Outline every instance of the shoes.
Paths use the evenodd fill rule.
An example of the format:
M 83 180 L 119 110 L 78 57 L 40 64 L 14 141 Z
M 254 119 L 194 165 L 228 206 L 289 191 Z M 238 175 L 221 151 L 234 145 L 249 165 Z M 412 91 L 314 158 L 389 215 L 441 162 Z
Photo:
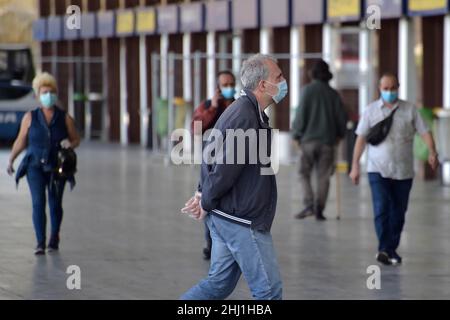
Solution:
M 36 248 L 34 252 L 35 255 L 45 255 L 45 248 L 41 247 L 43 246 L 40 246 L 36 247 Z
M 211 258 L 211 249 L 209 248 L 204 248 L 203 251 L 203 258 L 206 260 L 210 260 Z
M 296 219 L 303 219 L 307 217 L 312 216 L 314 215 L 314 211 L 312 206 L 308 206 L 310 207 L 307 207 L 295 216 Z
M 393 265 L 397 265 L 402 263 L 402 257 L 401 257 L 397 254 L 398 253 L 394 251 L 390 256 L 390 261 Z
M 384 265 L 392 265 L 392 262 L 389 256 L 386 252 L 379 252 L 376 256 L 376 260 Z
M 48 252 L 52 252 L 60 250 L 59 249 L 59 238 L 58 236 L 54 238 L 51 238 L 48 245 Z
M 324 216 L 322 212 L 318 213 L 316 215 L 316 220 L 320 221 L 324 221 L 327 220 L 325 216 Z

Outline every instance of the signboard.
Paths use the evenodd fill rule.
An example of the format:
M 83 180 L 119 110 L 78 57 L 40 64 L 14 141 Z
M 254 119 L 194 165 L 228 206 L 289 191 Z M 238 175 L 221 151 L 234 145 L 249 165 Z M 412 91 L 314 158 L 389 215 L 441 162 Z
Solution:
M 293 24 L 297 25 L 318 24 L 322 24 L 325 19 L 325 1 L 298 0 L 292 0 L 292 16 Z
M 116 34 L 119 36 L 126 36 L 131 35 L 134 33 L 135 27 L 135 18 L 134 11 L 132 10 L 122 10 L 124 11 L 119 11 L 117 12 L 116 21 Z
M 33 22 L 33 39 L 37 41 L 45 41 L 46 39 L 46 19 L 38 19 Z
M 361 17 L 362 9 L 361 0 L 328 0 L 327 3 L 328 4 L 327 9 L 327 17 L 328 21 L 335 22 L 360 21 Z
M 79 38 L 80 33 L 79 29 L 73 28 L 74 29 L 69 29 L 67 24 L 67 20 L 71 17 L 69 15 L 65 15 L 63 18 L 63 39 L 68 40 L 74 40 Z
M 289 12 L 289 0 L 280 0 L 276 1 L 268 0 L 260 0 L 261 12 L 261 26 L 266 27 L 284 27 L 290 25 Z
M 166 6 L 161 6 L 157 8 L 157 28 L 159 33 L 177 33 L 179 30 L 179 10 L 177 5 L 168 5 Z
M 449 10 L 450 5 L 448 0 L 408 0 L 408 14 L 412 16 L 441 15 L 446 14 Z
M 115 13 L 112 11 L 108 11 L 104 12 L 99 12 L 97 16 L 97 26 L 98 36 L 101 37 L 113 37 L 115 34 Z
M 81 17 L 81 31 L 80 29 L 82 39 L 90 39 L 95 38 L 97 34 L 96 29 L 96 17 L 95 13 L 83 13 Z
M 231 2 L 224 0 L 220 1 L 212 1 L 206 3 L 206 29 L 212 31 L 223 31 L 231 29 Z
M 259 27 L 259 0 L 239 0 L 237 1 L 232 1 L 232 27 L 235 29 L 251 29 Z
M 205 21 L 205 8 L 203 3 L 192 3 L 186 4 L 180 6 L 181 15 L 180 20 L 180 25 L 182 32 L 200 32 L 204 31 Z
M 140 8 L 142 9 L 137 9 L 136 14 L 136 31 L 140 34 L 152 34 L 156 32 L 156 10 L 153 8 Z
M 381 10 L 381 18 L 384 19 L 397 18 L 401 17 L 404 11 L 403 10 L 403 0 L 366 0 L 366 8 L 365 12 L 367 15 L 367 8 L 374 5 L 379 7 Z
M 50 16 L 47 21 L 47 40 L 52 41 L 58 41 L 62 39 L 62 17 L 56 16 Z

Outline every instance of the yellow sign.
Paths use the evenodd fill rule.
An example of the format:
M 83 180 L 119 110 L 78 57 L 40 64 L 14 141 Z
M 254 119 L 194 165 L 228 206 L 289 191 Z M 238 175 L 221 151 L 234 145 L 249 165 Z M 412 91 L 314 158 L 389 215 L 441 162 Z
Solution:
M 153 10 L 145 10 L 143 11 L 138 11 L 137 14 L 137 32 L 154 32 L 156 28 L 156 18 L 155 11 Z
M 131 33 L 134 31 L 134 13 L 131 11 L 126 11 L 122 12 L 118 12 L 117 15 L 116 30 L 118 34 L 122 34 Z
M 409 0 L 409 10 L 412 11 L 428 11 L 444 9 L 447 7 L 447 0 Z
M 361 12 L 361 0 L 328 0 L 327 16 L 330 18 L 336 18 L 345 17 L 360 16 Z

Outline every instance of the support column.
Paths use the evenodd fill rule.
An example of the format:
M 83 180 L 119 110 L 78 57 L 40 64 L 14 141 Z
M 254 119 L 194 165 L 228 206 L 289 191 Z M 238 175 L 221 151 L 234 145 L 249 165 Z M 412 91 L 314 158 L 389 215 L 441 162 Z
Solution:
M 322 48 L 323 60 L 330 64 L 332 61 L 332 28 L 330 24 L 326 22 L 323 26 L 322 33 Z
M 444 62 L 443 76 L 444 81 L 443 86 L 443 107 L 446 109 L 450 109 L 450 15 L 447 14 L 444 18 L 444 42 L 443 40 L 444 48 L 444 56 L 443 54 Z
M 191 43 L 192 37 L 190 33 L 185 33 L 183 36 L 183 84 L 183 98 L 187 106 L 188 103 L 192 103 L 192 79 L 191 56 Z M 183 139 L 183 149 L 185 153 L 189 153 L 191 150 L 191 141 L 190 134 L 186 130 Z M 191 121 L 192 117 L 191 112 L 186 110 L 185 128 L 189 128 Z
M 414 50 L 414 35 L 412 23 L 410 19 L 406 18 L 401 18 L 399 25 L 399 80 L 400 84 L 399 93 L 399 98 L 405 100 L 416 101 L 415 86 L 414 80 L 416 79 L 414 69 L 415 71 Z
M 207 56 L 208 54 L 207 62 L 207 96 L 211 98 L 214 94 L 216 87 L 216 72 L 215 49 L 215 32 L 208 32 L 207 37 Z
M 149 116 L 148 100 L 147 87 L 148 83 L 147 74 L 147 58 L 146 35 L 140 35 L 139 40 L 139 60 L 140 70 L 139 74 L 140 80 L 140 122 L 141 120 L 140 129 L 140 140 L 142 148 L 148 146 L 148 134 L 149 122 L 148 124 Z
M 160 70 L 160 85 L 161 83 L 160 90 L 160 95 L 162 99 L 167 99 L 168 95 L 167 82 L 167 76 L 168 72 L 167 67 L 167 59 L 169 43 L 169 37 L 167 34 L 163 34 L 160 38 L 160 61 L 161 65 Z
M 371 59 L 371 31 L 366 28 L 364 23 L 362 23 L 359 35 L 359 71 L 360 75 L 359 88 L 359 114 L 362 115 L 365 108 L 369 103 L 372 98 L 371 89 L 373 87 L 372 80 L 372 75 L 370 63 Z
M 267 28 L 261 28 L 260 31 L 260 53 L 265 54 L 269 54 L 272 52 L 271 43 L 271 29 Z M 276 123 L 275 117 L 274 106 L 272 105 L 266 109 L 267 116 L 270 118 L 269 122 L 272 127 L 275 127 L 275 123 Z
M 291 128 L 295 115 L 296 107 L 299 105 L 300 87 L 301 86 L 300 81 L 300 32 L 299 27 L 291 27 L 290 34 L 290 56 L 291 54 L 290 67 L 290 104 L 289 121 Z
M 120 42 L 120 102 L 120 141 L 122 145 L 128 145 L 128 134 L 129 116 L 127 108 L 127 99 L 128 101 L 127 87 L 126 64 L 127 64 L 126 57 L 126 48 L 125 39 L 121 37 Z
M 242 37 L 241 33 L 235 33 L 233 34 L 232 47 L 232 53 L 233 57 L 232 64 L 232 70 L 235 75 L 239 78 L 239 74 L 241 66 L 242 42 Z M 240 85 L 241 87 L 240 81 L 237 81 L 237 90 L 241 89 Z

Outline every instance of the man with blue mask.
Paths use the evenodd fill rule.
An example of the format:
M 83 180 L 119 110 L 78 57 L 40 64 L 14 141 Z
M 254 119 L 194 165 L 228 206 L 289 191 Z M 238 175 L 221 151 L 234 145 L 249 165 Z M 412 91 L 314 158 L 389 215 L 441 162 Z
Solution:
M 340 95 L 328 84 L 332 77 L 328 64 L 321 59 L 314 65 L 311 75 L 313 81 L 302 89 L 299 104 L 293 126 L 293 136 L 300 146 L 300 179 L 303 195 L 303 210 L 295 216 L 298 220 L 314 215 L 318 221 L 327 220 L 323 214 L 326 205 L 331 177 L 334 172 L 336 148 L 340 140 L 345 137 L 346 127 L 346 115 Z M 311 175 L 316 169 L 317 189 L 313 190 L 311 182 Z
M 203 101 L 195 110 L 192 119 L 191 128 L 193 135 L 201 135 L 209 129 L 213 128 L 218 119 L 228 106 L 229 106 L 235 101 L 236 89 L 235 90 L 236 82 L 234 74 L 230 71 L 224 70 L 226 71 L 220 71 L 217 76 L 217 85 L 213 98 Z M 209 233 L 209 229 L 205 223 L 205 232 L 206 246 L 203 250 L 203 256 L 205 260 L 209 260 L 211 253 L 211 239 Z M 195 126 L 196 122 L 201 124 L 201 126 Z M 197 128 L 202 130 L 197 132 L 196 133 Z
M 369 182 L 372 194 L 375 228 L 378 239 L 378 252 L 376 256 L 377 261 L 385 265 L 398 264 L 402 263 L 402 259 L 397 252 L 408 206 L 409 198 L 414 176 L 413 155 L 413 142 L 415 134 L 419 133 L 429 148 L 429 157 L 428 162 L 434 171 L 438 165 L 438 159 L 434 141 L 431 132 L 422 119 L 417 109 L 413 104 L 398 98 L 399 81 L 396 75 L 389 73 L 382 76 L 379 85 L 381 97 L 367 107 L 360 120 L 356 132 L 358 136 L 354 150 L 352 169 L 350 176 L 354 184 L 358 184 L 360 176 L 360 160 L 367 143 L 366 138 L 373 127 L 385 119 L 392 115 L 392 122 L 391 127 L 386 137 L 381 143 L 374 145 L 369 144 L 367 154 L 367 169 Z

